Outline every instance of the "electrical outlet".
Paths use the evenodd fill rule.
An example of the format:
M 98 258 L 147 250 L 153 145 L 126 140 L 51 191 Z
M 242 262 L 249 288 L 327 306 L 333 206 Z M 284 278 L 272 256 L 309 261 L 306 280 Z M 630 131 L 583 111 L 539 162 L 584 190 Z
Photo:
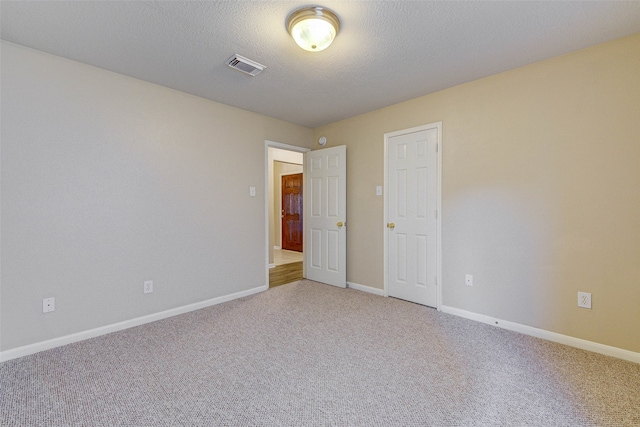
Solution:
M 50 297 L 52 298 L 47 298 L 43 299 L 43 313 L 47 313 L 50 312 L 55 311 L 55 301 L 54 297 Z
M 592 308 L 591 303 L 592 298 L 591 293 L 582 292 L 578 292 L 578 306 L 584 308 L 590 309 Z
M 465 277 L 465 285 L 469 286 L 473 286 L 473 276 L 470 274 L 466 274 Z
M 153 291 L 153 281 L 145 281 L 144 284 L 144 292 L 145 294 L 154 292 Z

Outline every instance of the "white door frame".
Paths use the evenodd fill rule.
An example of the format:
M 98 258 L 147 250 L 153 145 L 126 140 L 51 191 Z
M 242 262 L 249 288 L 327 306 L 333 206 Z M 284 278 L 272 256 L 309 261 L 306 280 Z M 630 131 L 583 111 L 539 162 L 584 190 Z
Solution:
M 384 278 L 383 296 L 388 297 L 388 233 L 386 225 L 388 222 L 388 210 L 389 206 L 388 193 L 388 140 L 393 137 L 422 131 L 436 128 L 438 130 L 437 145 L 437 168 L 436 175 L 437 179 L 436 188 L 436 209 L 437 213 L 436 224 L 436 276 L 437 298 L 437 310 L 441 312 L 442 302 L 442 250 L 441 246 L 442 202 L 442 155 L 443 151 L 442 122 L 438 122 L 384 134 L 384 221 L 382 225 L 383 229 L 384 243 L 384 262 L 383 266 Z
M 264 179 L 265 177 L 264 188 L 264 196 L 265 234 L 265 261 L 264 265 L 265 277 L 265 289 L 269 289 L 269 255 L 270 251 L 269 236 L 269 167 L 269 157 L 268 152 L 270 147 L 285 150 L 302 153 L 305 153 L 312 150 L 307 148 L 286 144 L 268 140 L 265 140 L 264 156 L 265 166 Z M 303 262 L 303 276 L 306 276 L 306 263 Z M 305 219 L 306 212 L 303 212 L 303 222 Z M 304 184 L 304 179 L 303 182 L 303 194 L 305 193 Z M 305 238 L 303 228 L 303 242 Z M 304 160 L 303 162 L 303 169 L 304 167 Z

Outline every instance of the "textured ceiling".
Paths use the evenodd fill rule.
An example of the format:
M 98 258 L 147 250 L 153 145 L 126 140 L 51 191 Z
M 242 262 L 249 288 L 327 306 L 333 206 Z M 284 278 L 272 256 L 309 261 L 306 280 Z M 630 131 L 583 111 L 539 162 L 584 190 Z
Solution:
M 624 36 L 640 32 L 640 2 L 454 2 L 422 1 L 321 1 L 322 5 L 332 9 L 341 17 L 341 30 L 333 45 L 320 53 L 310 53 L 298 48 L 285 30 L 284 19 L 296 7 L 307 5 L 307 1 L 88 1 L 0 2 L 2 39 L 230 105 L 313 128 L 463 83 Z M 228 68 L 224 61 L 236 53 L 265 65 L 267 69 L 256 78 Z

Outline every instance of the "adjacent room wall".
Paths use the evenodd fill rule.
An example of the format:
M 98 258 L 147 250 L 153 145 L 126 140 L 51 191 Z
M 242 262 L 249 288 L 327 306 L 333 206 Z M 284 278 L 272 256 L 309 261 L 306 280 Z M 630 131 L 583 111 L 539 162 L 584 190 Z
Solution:
M 234 293 L 265 286 L 265 139 L 310 148 L 312 130 L 12 44 L 1 42 L 2 114 L 1 144 L 1 292 L 0 347 L 3 351 Z M 42 314 L 42 298 L 55 296 L 56 312 Z M 143 295 L 144 280 L 154 280 L 154 293 Z M 255 186 L 258 196 L 249 198 L 249 186 Z
M 635 35 L 439 92 L 314 130 L 314 140 L 323 135 L 329 139 L 327 146 L 348 145 L 348 282 L 383 288 L 383 198 L 375 196 L 375 186 L 383 184 L 383 133 L 443 121 L 443 216 L 442 227 L 443 271 L 442 275 L 444 305 L 640 353 L 640 179 L 640 34 Z M 588 310 L 577 307 L 577 291 L 592 292 L 593 308 Z M 464 286 L 465 273 L 474 274 L 474 287 Z

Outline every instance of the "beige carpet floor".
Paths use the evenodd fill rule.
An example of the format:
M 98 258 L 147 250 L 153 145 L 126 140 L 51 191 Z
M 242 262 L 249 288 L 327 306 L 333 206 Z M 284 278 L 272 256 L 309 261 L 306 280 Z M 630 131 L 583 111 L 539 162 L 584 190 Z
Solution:
M 640 426 L 640 365 L 572 348 L 463 319 L 403 301 L 303 280 L 238 300 L 6 362 L 0 364 L 0 424 L 4 426 L 582 426 Z

